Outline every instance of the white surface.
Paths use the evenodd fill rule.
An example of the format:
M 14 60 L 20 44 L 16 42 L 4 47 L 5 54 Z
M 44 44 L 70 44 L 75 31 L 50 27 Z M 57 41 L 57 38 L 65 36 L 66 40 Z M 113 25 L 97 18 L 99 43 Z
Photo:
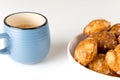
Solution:
M 120 0 L 0 0 L 0 32 L 3 32 L 3 21 L 4 17 L 11 13 L 25 11 L 31 11 L 40 13 L 44 15 L 48 18 L 50 28 L 51 38 L 51 49 L 48 56 L 47 55 L 46 59 L 38 64 L 34 65 L 25 65 L 17 63 L 10 59 L 8 55 L 0 55 L 0 80 L 48 80 L 83 80 L 82 77 L 86 77 L 91 75 L 82 75 L 82 72 L 77 71 L 72 65 L 69 60 L 67 54 L 67 45 L 71 38 L 72 39 L 76 34 L 80 33 L 84 26 L 91 20 L 98 18 L 104 18 L 108 20 L 113 23 L 115 23 L 120 22 L 120 9 L 119 11 L 120 5 Z M 89 80 L 93 79 L 92 76 Z M 2 44 L 0 44 L 0 47 L 2 47 Z

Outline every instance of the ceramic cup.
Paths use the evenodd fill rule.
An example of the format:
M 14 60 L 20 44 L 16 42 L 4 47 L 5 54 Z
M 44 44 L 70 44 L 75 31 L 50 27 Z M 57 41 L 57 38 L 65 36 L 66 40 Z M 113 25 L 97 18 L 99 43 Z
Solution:
M 21 63 L 28 64 L 32 64 L 37 63 L 44 59 L 48 53 L 49 52 L 50 44 L 50 36 L 48 22 L 46 17 L 38 13 L 32 12 L 17 12 L 19 13 L 14 13 L 7 16 L 4 20 L 4 33 L 0 34 L 0 39 L 5 39 L 6 48 L 0 50 L 0 53 L 3 54 L 9 54 L 12 59 Z

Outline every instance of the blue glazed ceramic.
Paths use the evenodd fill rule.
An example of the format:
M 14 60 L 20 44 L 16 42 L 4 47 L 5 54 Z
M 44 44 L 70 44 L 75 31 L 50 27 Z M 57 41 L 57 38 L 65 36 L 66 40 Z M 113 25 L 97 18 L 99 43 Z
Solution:
M 50 36 L 48 23 L 46 17 L 40 14 L 32 12 L 18 12 L 20 13 L 16 13 L 8 15 L 4 20 L 5 25 L 4 28 L 4 33 L 0 34 L 0 38 L 4 38 L 6 41 L 6 48 L 5 48 L 1 50 L 0 51 L 1 54 L 9 54 L 12 59 L 21 63 L 28 64 L 32 64 L 37 63 L 44 59 L 47 55 L 49 51 L 50 45 Z M 29 25 L 33 25 L 31 26 L 29 26 Z

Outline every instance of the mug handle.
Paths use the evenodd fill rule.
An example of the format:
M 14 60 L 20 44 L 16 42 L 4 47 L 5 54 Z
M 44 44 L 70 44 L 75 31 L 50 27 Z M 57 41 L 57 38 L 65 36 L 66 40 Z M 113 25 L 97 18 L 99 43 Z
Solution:
M 7 33 L 1 33 L 0 35 L 0 39 L 4 38 L 5 39 L 9 40 L 9 37 Z M 0 49 L 0 54 L 8 54 L 9 53 L 7 47 L 3 48 L 5 49 Z

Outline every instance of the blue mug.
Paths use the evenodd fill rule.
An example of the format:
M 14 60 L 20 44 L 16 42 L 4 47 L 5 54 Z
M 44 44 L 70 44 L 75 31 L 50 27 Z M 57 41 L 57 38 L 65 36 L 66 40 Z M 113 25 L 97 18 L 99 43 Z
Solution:
M 4 33 L 0 34 L 0 39 L 5 39 L 5 48 L 0 50 L 0 53 L 3 54 L 9 54 L 12 59 L 18 62 L 25 64 L 32 64 L 37 63 L 43 60 L 47 55 L 49 51 L 50 45 L 50 36 L 48 22 L 46 17 L 38 13 L 32 12 L 17 12 L 19 13 L 14 13 L 7 16 L 4 20 Z

